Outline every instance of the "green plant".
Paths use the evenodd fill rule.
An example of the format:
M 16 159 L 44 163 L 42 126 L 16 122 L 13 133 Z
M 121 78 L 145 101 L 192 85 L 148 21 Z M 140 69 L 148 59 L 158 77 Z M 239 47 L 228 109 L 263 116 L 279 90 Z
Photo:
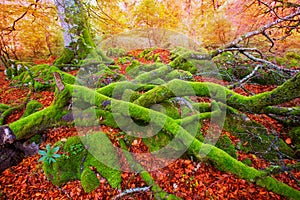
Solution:
M 83 144 L 79 143 L 77 144 L 71 145 L 70 149 L 70 153 L 73 155 L 75 155 L 83 151 L 84 149 L 84 148 Z
M 59 149 L 59 147 L 55 147 L 51 149 L 50 145 L 48 143 L 45 150 L 40 150 L 39 149 L 38 154 L 42 156 L 38 161 L 40 162 L 44 162 L 48 164 L 50 164 L 54 162 L 56 162 L 56 158 L 62 157 L 61 156 L 60 154 L 56 154 L 56 153 Z

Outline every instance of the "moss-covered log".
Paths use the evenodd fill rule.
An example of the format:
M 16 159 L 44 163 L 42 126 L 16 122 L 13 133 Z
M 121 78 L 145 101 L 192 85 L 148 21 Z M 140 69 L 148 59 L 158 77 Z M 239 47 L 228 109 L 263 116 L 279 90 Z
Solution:
M 68 113 L 69 111 L 63 109 L 67 106 L 68 106 L 71 99 L 71 95 L 70 90 L 71 89 L 67 88 L 60 93 L 56 92 L 55 97 L 55 101 L 48 107 L 33 114 L 27 116 L 9 124 L 10 129 L 12 130 L 18 140 L 25 138 L 28 138 L 32 136 L 38 132 L 42 131 L 54 126 L 59 122 L 61 121 L 62 116 Z M 67 85 L 66 87 L 71 87 Z
M 101 105 L 105 101 L 110 100 L 112 104 L 116 107 L 115 109 L 121 112 L 128 108 L 131 117 L 137 120 L 150 121 L 150 115 L 155 119 L 153 123 L 161 124 L 161 119 L 164 119 L 163 129 L 168 133 L 170 133 L 188 147 L 189 153 L 200 160 L 205 159 L 202 155 L 206 156 L 205 158 L 211 161 L 221 170 L 235 174 L 239 177 L 255 183 L 276 193 L 295 199 L 300 198 L 300 192 L 273 178 L 266 175 L 266 173 L 247 166 L 232 157 L 222 150 L 209 144 L 204 144 L 192 136 L 175 121 L 174 119 L 170 118 L 159 112 L 142 107 L 135 104 L 109 98 L 84 87 L 78 86 L 74 86 L 76 89 L 76 97 L 84 101 L 89 102 L 93 105 Z
M 209 113 L 196 114 L 181 120 L 175 120 L 171 117 L 154 109 L 147 108 L 154 104 L 163 102 L 177 96 L 188 96 L 192 95 L 203 96 L 212 96 L 218 101 L 224 102 L 223 96 L 225 96 L 228 104 L 236 108 L 244 111 L 259 112 L 264 112 L 265 107 L 284 102 L 299 96 L 299 74 L 272 91 L 249 97 L 242 96 L 222 86 L 211 83 L 196 83 L 179 80 L 174 80 L 162 86 L 157 86 L 144 94 L 133 103 L 122 100 L 115 99 L 113 93 L 118 83 L 104 87 L 106 89 L 96 91 L 82 86 L 65 84 L 63 89 L 60 93 L 57 91 L 55 97 L 55 101 L 46 109 L 39 111 L 10 124 L 9 126 L 18 139 L 29 137 L 36 132 L 35 127 L 39 130 L 46 128 L 61 120 L 62 116 L 68 112 L 63 109 L 70 104 L 72 98 L 76 100 L 73 104 L 77 106 L 76 101 L 79 102 L 87 107 L 93 107 L 101 113 L 105 113 L 113 121 L 110 123 L 119 127 L 126 126 L 131 126 L 126 121 L 118 120 L 118 116 L 128 118 L 128 114 L 136 122 L 140 121 L 148 123 L 152 122 L 162 128 L 163 131 L 180 142 L 171 144 L 173 149 L 178 149 L 182 148 L 182 144 L 187 148 L 189 154 L 200 160 L 204 159 L 204 156 L 220 169 L 235 174 L 240 177 L 256 183 L 279 194 L 296 199 L 300 196 L 299 192 L 284 184 L 266 175 L 266 173 L 247 166 L 237 160 L 222 150 L 209 144 L 204 144 L 188 131 L 189 127 L 184 125 L 202 118 L 206 118 L 218 114 L 218 112 L 208 112 L 214 110 L 207 104 L 203 105 L 197 104 Z M 89 178 L 94 180 L 92 171 L 86 168 L 80 175 L 83 181 Z M 136 89 L 136 84 L 128 83 L 130 87 L 134 90 Z M 86 190 L 89 191 L 95 186 L 85 185 Z M 283 93 L 285 92 L 293 93 L 291 97 Z M 188 87 L 193 89 L 194 93 L 185 89 Z M 175 89 L 180 92 L 174 94 Z M 77 173 L 76 178 L 80 177 Z M 63 180 L 58 181 L 61 184 Z M 102 95 L 107 94 L 108 96 Z M 113 96 L 113 98 L 108 97 Z
M 269 106 L 265 108 L 266 112 L 270 114 L 273 114 L 285 116 L 300 116 L 300 106 L 292 107 L 287 107 L 273 106 Z
M 8 106 L 4 104 L 1 104 L 0 107 L 0 126 L 5 124 L 5 121 L 7 117 L 8 117 L 15 111 L 21 110 L 26 106 L 27 102 L 28 101 L 30 96 L 31 96 L 31 92 L 29 92 L 26 97 L 23 103 L 20 104 L 15 106 Z
M 261 113 L 266 113 L 266 107 L 268 106 L 277 105 L 282 103 L 287 102 L 295 98 L 300 97 L 300 72 L 280 86 L 269 92 L 266 92 L 252 96 L 248 97 L 238 94 L 233 91 L 226 88 L 220 85 L 212 83 L 194 82 L 190 82 L 179 80 L 174 80 L 164 85 L 156 87 L 143 95 L 133 103 L 147 107 L 149 107 L 154 104 L 162 102 L 171 98 L 177 96 L 173 91 L 180 91 L 179 94 L 183 96 L 189 96 L 194 95 L 206 97 L 211 97 L 216 100 L 224 101 L 222 94 L 226 93 L 226 100 L 227 104 L 233 107 L 242 111 L 248 112 Z M 192 87 L 193 91 L 189 90 L 185 90 Z

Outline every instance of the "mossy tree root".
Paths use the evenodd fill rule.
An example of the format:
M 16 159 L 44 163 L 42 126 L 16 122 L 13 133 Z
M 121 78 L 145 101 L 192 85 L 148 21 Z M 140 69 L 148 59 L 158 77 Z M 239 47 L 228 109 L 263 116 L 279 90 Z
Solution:
M 59 94 L 56 90 L 55 99 L 53 103 L 48 107 L 44 109 L 27 116 L 9 124 L 10 129 L 12 130 L 15 135 L 17 140 L 25 138 L 29 138 L 38 132 L 42 131 L 54 126 L 59 122 L 61 121 L 62 116 L 67 114 L 69 111 L 64 109 L 65 107 L 69 105 L 69 101 L 71 100 L 71 92 L 70 94 L 71 88 L 67 88 L 60 93 Z M 70 87 L 68 84 L 66 87 Z
M 300 106 L 292 107 L 285 107 L 273 106 L 270 106 L 266 107 L 266 112 L 270 113 L 268 114 L 273 114 L 285 116 L 300 116 Z
M 113 94 L 116 95 L 120 93 L 121 95 L 124 90 L 129 89 L 136 91 L 147 91 L 152 89 L 156 86 L 155 85 L 141 84 L 136 84 L 132 82 L 124 81 L 120 81 L 122 82 L 115 82 L 103 87 L 96 89 L 97 92 L 108 97 L 112 97 Z M 116 98 L 115 96 L 114 98 Z
M 174 80 L 164 85 L 158 86 L 151 90 L 147 92 L 135 101 L 133 102 L 136 104 L 141 105 L 144 107 L 149 107 L 154 104 L 162 102 L 171 98 L 175 97 L 175 93 L 171 90 L 176 88 L 176 91 L 180 91 L 180 95 L 185 96 L 195 95 L 203 97 L 210 97 L 213 95 L 214 100 L 224 100 L 218 95 L 224 92 L 226 93 L 226 100 L 228 105 L 241 111 L 247 112 L 262 113 L 266 113 L 269 111 L 265 108 L 268 106 L 276 105 L 287 102 L 295 98 L 300 97 L 300 73 L 299 73 L 293 77 L 280 86 L 269 92 L 262 93 L 252 96 L 247 97 L 236 93 L 220 85 L 212 83 L 198 82 L 189 82 L 181 80 Z M 191 86 L 193 89 L 193 95 L 190 90 L 186 90 L 185 88 L 190 88 Z
M 300 199 L 300 192 L 273 178 L 268 176 L 265 172 L 257 170 L 242 163 L 231 156 L 222 150 L 209 144 L 205 144 L 196 139 L 192 136 L 173 119 L 159 112 L 131 103 L 109 98 L 94 91 L 80 86 L 73 86 L 74 90 L 76 87 L 76 97 L 90 103 L 92 105 L 101 105 L 105 101 L 110 100 L 117 108 L 115 109 L 121 111 L 127 108 L 133 119 L 137 120 L 150 121 L 149 115 L 156 119 L 154 122 L 160 124 L 159 119 L 163 118 L 166 119 L 162 129 L 176 137 L 181 139 L 179 140 L 188 147 L 189 154 L 192 155 L 199 160 L 203 160 L 205 158 L 209 160 L 217 167 L 221 170 L 235 174 L 239 177 L 255 183 L 276 193 L 294 199 Z
M 29 92 L 26 97 L 24 101 L 20 104 L 12 107 L 9 107 L 1 113 L 0 114 L 0 126 L 4 124 L 5 123 L 5 119 L 11 115 L 14 111 L 21 110 L 25 107 L 26 107 L 26 105 L 31 95 L 31 92 Z M 1 106 L 4 108 L 5 108 L 5 106 Z
M 34 133 L 32 130 L 33 127 L 43 127 L 53 123 L 53 119 L 59 121 L 62 115 L 61 111 L 67 106 L 72 96 L 89 103 L 92 105 L 103 105 L 103 102 L 110 101 L 113 106 L 115 106 L 115 111 L 121 112 L 127 109 L 133 119 L 147 122 L 151 120 L 149 116 L 152 116 L 156 124 L 161 125 L 161 119 L 164 118 L 163 130 L 175 137 L 179 138 L 181 142 L 188 147 L 189 154 L 202 161 L 205 158 L 209 160 L 221 170 L 232 173 L 241 178 L 243 178 L 253 182 L 274 192 L 296 200 L 300 198 L 300 192 L 286 185 L 267 175 L 266 173 L 247 166 L 238 161 L 222 150 L 209 144 L 204 144 L 196 139 L 173 119 L 162 113 L 131 103 L 110 98 L 88 88 L 76 85 L 71 85 L 65 84 L 64 90 L 60 93 L 56 93 L 56 98 L 51 106 L 41 111 L 39 111 L 15 122 L 10 124 L 10 127 L 14 132 L 18 138 L 27 137 L 29 132 Z M 202 84 L 197 84 L 187 83 L 192 85 L 196 90 L 198 95 L 209 94 L 206 85 Z M 235 101 L 232 96 L 244 99 L 248 98 L 236 94 L 230 91 L 231 97 L 228 98 L 228 101 Z M 213 83 L 213 88 L 217 91 L 224 88 Z M 170 84 L 177 84 L 186 83 L 179 80 L 175 80 Z M 171 98 L 173 94 L 167 89 L 167 95 Z M 297 78 L 295 81 L 290 80 L 291 83 L 299 82 Z M 157 95 L 164 101 L 163 95 Z M 270 95 L 275 93 L 271 92 L 263 95 Z M 161 86 L 155 88 L 162 89 Z M 260 102 L 256 94 L 257 101 Z M 244 102 L 251 101 L 249 100 L 244 100 Z M 277 95 L 279 92 L 275 90 Z

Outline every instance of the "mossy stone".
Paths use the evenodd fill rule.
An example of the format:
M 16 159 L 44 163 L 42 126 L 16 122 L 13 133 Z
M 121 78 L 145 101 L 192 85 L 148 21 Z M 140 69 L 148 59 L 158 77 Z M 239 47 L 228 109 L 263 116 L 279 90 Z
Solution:
M 82 187 L 83 187 L 84 191 L 88 193 L 94 190 L 98 187 L 100 183 L 99 180 L 94 172 L 89 168 L 85 168 L 82 173 L 80 178 Z

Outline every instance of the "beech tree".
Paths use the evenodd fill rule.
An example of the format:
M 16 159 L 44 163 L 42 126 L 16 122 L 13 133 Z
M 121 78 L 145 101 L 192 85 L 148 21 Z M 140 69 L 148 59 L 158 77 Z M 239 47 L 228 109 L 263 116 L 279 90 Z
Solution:
M 112 62 L 112 60 L 107 57 L 98 49 L 97 50 L 91 33 L 89 21 L 87 17 L 87 12 L 85 6 L 81 0 L 66 0 L 68 1 L 60 0 L 54 0 L 58 11 L 61 24 L 61 27 L 63 31 L 64 43 L 64 51 L 60 57 L 55 63 L 56 65 L 73 64 L 77 64 L 81 61 L 85 59 L 89 56 L 91 60 L 92 59 L 99 61 Z

